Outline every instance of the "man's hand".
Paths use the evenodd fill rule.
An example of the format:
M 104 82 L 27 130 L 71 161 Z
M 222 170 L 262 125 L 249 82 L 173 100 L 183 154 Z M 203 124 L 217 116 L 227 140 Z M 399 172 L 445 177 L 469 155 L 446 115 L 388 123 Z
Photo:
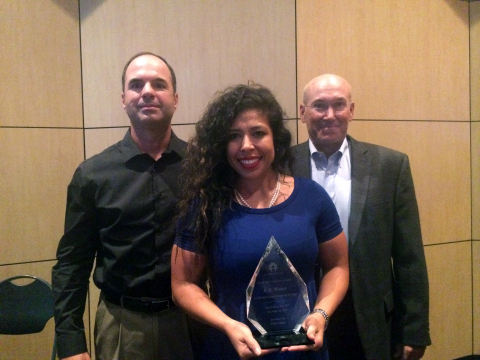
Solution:
M 62 360 L 92 360 L 87 352 L 84 353 L 80 354 L 65 358 L 60 359 Z
M 396 346 L 396 350 L 393 356 L 395 360 L 418 360 L 422 358 L 425 352 L 426 347 L 420 347 L 398 344 Z

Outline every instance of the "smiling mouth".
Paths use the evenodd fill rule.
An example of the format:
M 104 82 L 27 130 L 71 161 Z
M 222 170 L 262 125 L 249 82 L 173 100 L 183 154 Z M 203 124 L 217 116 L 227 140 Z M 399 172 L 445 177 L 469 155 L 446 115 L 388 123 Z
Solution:
M 260 158 L 255 158 L 253 159 L 242 159 L 238 160 L 242 167 L 247 168 L 247 169 L 256 167 L 260 160 Z

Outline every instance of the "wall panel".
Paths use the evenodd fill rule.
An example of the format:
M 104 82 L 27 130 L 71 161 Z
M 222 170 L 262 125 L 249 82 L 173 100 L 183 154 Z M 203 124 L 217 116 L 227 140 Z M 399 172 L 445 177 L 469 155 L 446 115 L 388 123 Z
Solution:
M 65 0 L 47 1 L 37 1 L 33 0 L 15 1 L 1 0 L 0 5 L 0 63 L 0 74 L 4 87 L 0 93 L 0 126 L 82 127 L 80 56 L 78 19 L 78 4 L 74 1 Z
M 472 279 L 473 287 L 473 333 L 474 337 L 473 352 L 475 354 L 480 354 L 480 286 L 477 284 L 480 284 L 480 241 L 476 240 L 478 241 L 473 241 L 473 247 L 472 245 L 473 253 L 472 259 L 473 271 L 473 281 Z
M 172 128 L 176 135 L 181 139 L 185 141 L 188 141 L 195 133 L 195 124 L 179 124 L 177 125 L 173 125 Z
M 473 354 L 480 354 L 480 285 L 480 245 L 480 80 L 480 2 L 470 2 L 470 72 L 471 124 L 472 184 L 472 244 L 473 254 L 472 258 L 473 280 Z
M 480 250 L 480 80 L 480 2 L 470 2 L 470 75 L 471 119 L 472 123 L 471 132 L 472 176 L 472 236 L 474 240 L 472 244 L 473 254 L 472 258 L 473 278 L 473 353 L 480 354 L 480 285 Z
M 430 286 L 430 324 L 432 343 L 427 349 L 424 360 L 449 360 L 472 354 L 472 307 L 471 246 L 469 241 L 459 243 L 430 246 L 425 247 Z
M 83 159 L 83 134 L 81 130 L 69 130 L 65 128 L 82 128 L 82 108 L 81 70 L 78 2 L 67 0 L 43 1 L 30 0 L 18 1 L 0 0 L 0 76 L 4 85 L 0 94 L 0 204 L 0 279 L 21 274 L 29 274 L 41 277 L 50 282 L 53 261 L 44 261 L 54 258 L 57 245 L 63 230 L 65 207 L 66 189 L 76 165 Z M 40 334 L 16 336 L 0 335 L 0 358 L 13 360 L 50 358 L 54 335 L 54 326 L 52 318 Z
M 118 105 L 121 90 L 120 75 L 127 59 L 136 52 L 148 50 L 163 55 L 176 71 L 178 82 L 179 105 L 173 123 L 195 123 L 213 94 L 229 85 L 252 80 L 272 88 L 292 118 L 296 111 L 295 62 L 295 6 L 293 0 L 272 1 L 268 0 L 254 1 L 149 1 L 106 0 L 102 2 L 91 0 L 81 0 L 82 59 L 84 80 L 85 120 L 86 127 L 119 126 L 128 124 L 128 119 Z
M 480 48 L 480 2 L 472 2 L 469 4 L 470 8 L 470 64 L 471 108 L 471 121 L 480 121 Z
M 476 240 L 480 240 L 480 122 L 472 122 L 471 125 L 471 151 L 472 161 L 471 165 L 472 173 L 472 193 L 471 197 L 472 203 L 472 237 Z
M 367 1 L 349 0 L 297 0 L 297 20 L 298 98 L 300 99 L 303 88 L 310 79 L 323 73 L 337 73 L 351 82 L 358 108 L 356 115 L 357 119 L 449 120 L 465 120 L 469 119 L 468 46 L 468 3 L 456 0 L 413 0 L 397 1 L 371 0 Z
M 83 158 L 83 134 L 81 130 L 61 129 L 48 129 L 0 128 L 0 141 L 2 150 L 0 154 L 0 201 L 1 205 L 0 210 L 0 242 L 9 246 L 2 246 L 0 253 L 0 264 L 50 259 L 54 259 L 58 241 L 63 232 L 66 192 L 67 186 L 76 167 Z
M 127 130 L 128 130 L 128 126 L 123 127 L 106 128 L 94 129 L 85 129 L 85 157 L 88 158 L 92 157 L 94 155 L 99 153 L 108 147 L 118 142 L 123 139 Z

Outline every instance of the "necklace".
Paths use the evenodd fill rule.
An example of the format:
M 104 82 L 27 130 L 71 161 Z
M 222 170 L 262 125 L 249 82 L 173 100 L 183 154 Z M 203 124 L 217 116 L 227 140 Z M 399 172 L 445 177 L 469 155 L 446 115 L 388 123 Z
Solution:
M 278 198 L 280 187 L 280 175 L 278 172 L 277 176 L 277 180 L 276 187 L 273 194 L 272 198 L 269 204 L 268 208 L 270 208 L 274 205 Z M 234 190 L 235 198 L 238 203 L 249 208 L 251 208 L 251 207 L 245 200 L 239 192 L 235 189 Z

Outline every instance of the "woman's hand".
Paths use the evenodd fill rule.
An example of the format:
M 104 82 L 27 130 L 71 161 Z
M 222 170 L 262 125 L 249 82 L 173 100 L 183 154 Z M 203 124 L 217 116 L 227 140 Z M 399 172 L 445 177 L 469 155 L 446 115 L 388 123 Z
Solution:
M 253 336 L 251 331 L 248 326 L 238 321 L 232 320 L 223 328 L 225 332 L 229 338 L 237 353 L 242 360 L 248 359 L 254 357 L 262 356 L 274 352 L 279 351 L 279 349 L 270 349 L 262 350 L 260 346 Z
M 242 360 L 263 355 L 280 350 L 276 349 L 261 350 L 260 346 L 253 336 L 248 326 L 229 317 L 222 311 L 217 306 L 209 297 L 199 285 L 201 281 L 203 272 L 207 261 L 206 257 L 180 248 L 174 245 L 172 251 L 171 263 L 172 265 L 172 296 L 176 304 L 184 310 L 191 316 L 225 333 L 229 338 L 236 351 Z
M 282 352 L 287 351 L 318 351 L 323 345 L 323 338 L 324 334 L 325 320 L 321 314 L 315 313 L 309 315 L 305 320 L 302 326 L 305 330 L 308 338 L 314 342 L 314 344 L 308 345 L 298 345 L 287 347 L 283 347 L 281 350 Z

